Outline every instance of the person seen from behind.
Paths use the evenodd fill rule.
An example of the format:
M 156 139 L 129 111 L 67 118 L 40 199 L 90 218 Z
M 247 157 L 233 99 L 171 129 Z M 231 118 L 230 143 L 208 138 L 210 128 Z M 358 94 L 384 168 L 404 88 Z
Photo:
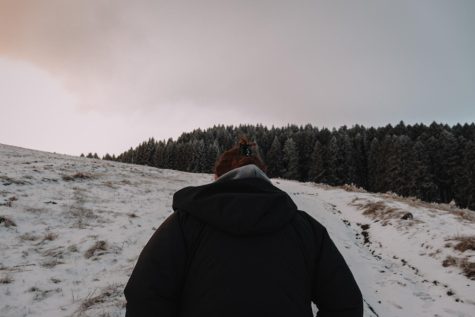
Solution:
M 185 187 L 173 195 L 173 212 L 155 232 L 141 253 L 124 291 L 127 302 L 126 317 L 145 317 L 149 316 L 168 317 L 176 316 L 213 317 L 264 317 L 269 316 L 312 317 L 311 301 L 318 307 L 318 317 L 363 317 L 362 295 L 348 266 L 323 226 L 304 211 L 299 210 L 288 194 L 274 186 L 265 173 L 266 167 L 258 154 L 257 145 L 242 137 L 240 142 L 220 156 L 215 165 L 215 181 L 205 185 Z

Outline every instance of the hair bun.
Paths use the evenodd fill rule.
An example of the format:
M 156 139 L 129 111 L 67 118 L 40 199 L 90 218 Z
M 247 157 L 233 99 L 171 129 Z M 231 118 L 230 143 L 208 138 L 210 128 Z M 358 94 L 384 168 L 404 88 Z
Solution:
M 225 173 L 233 169 L 246 165 L 251 164 L 255 164 L 262 170 L 266 172 L 267 168 L 261 159 L 255 142 L 251 142 L 245 137 L 240 137 L 239 142 L 230 149 L 224 152 L 216 161 L 214 171 L 216 176 L 219 177 Z M 255 149 L 251 148 L 255 146 Z
M 240 154 L 248 157 L 252 155 L 252 150 L 250 144 L 246 143 L 240 143 L 239 150 L 240 148 Z

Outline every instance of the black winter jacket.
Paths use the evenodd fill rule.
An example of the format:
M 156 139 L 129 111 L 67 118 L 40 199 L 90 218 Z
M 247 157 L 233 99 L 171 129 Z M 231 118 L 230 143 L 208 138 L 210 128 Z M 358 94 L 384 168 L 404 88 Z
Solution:
M 201 186 L 184 188 L 175 193 L 173 199 L 174 211 L 156 231 L 143 250 L 125 289 L 127 317 L 168 316 L 239 317 L 268 316 L 307 317 L 312 316 L 311 301 L 319 308 L 318 317 L 345 317 L 362 316 L 362 296 L 350 270 L 323 226 L 305 212 L 299 211 L 289 196 L 262 177 L 247 177 L 215 182 Z

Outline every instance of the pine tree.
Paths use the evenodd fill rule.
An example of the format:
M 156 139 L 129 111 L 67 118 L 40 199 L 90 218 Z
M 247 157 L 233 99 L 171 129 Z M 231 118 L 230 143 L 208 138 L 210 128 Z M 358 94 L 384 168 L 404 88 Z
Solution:
M 318 182 L 321 180 L 325 172 L 323 158 L 324 150 L 320 142 L 317 140 L 314 145 L 311 157 L 311 162 L 309 170 L 309 178 L 308 176 L 309 181 Z
M 282 176 L 283 166 L 283 155 L 280 142 L 277 136 L 275 136 L 270 148 L 266 155 L 267 171 L 267 175 L 272 178 Z
M 368 189 L 375 192 L 379 191 L 382 187 L 381 182 L 381 169 L 380 164 L 381 160 L 380 159 L 381 153 L 380 148 L 381 148 L 379 140 L 376 137 L 372 139 L 368 156 Z
M 366 134 L 358 132 L 354 138 L 353 142 L 354 144 L 354 150 L 353 157 L 355 169 L 355 176 L 354 183 L 360 187 L 367 188 L 368 184 L 368 172 L 367 168 L 368 164 L 367 159 L 368 144 L 367 146 Z
M 351 128 L 345 126 L 331 131 L 325 128 L 319 130 L 310 125 L 300 126 L 290 124 L 285 127 L 268 129 L 260 124 L 255 126 L 249 125 L 229 126 L 219 125 L 206 130 L 197 129 L 190 132 L 182 133 L 176 141 L 170 139 L 157 142 L 152 138 L 112 158 L 117 161 L 198 172 L 212 172 L 213 157 L 234 145 L 239 135 L 244 134 L 258 143 L 265 156 L 268 176 L 275 177 L 282 176 L 303 181 L 311 179 L 335 185 L 346 183 L 354 183 L 371 191 L 393 191 L 405 195 L 414 195 L 428 201 L 442 201 L 447 202 L 454 199 L 459 206 L 474 206 L 473 155 L 473 144 L 475 144 L 475 124 L 456 125 L 452 127 L 434 122 L 429 126 L 418 124 L 411 126 L 401 122 L 394 127 L 390 125 L 380 128 L 367 128 L 357 125 Z M 95 154 L 89 153 L 87 157 L 93 158 Z
M 432 200 L 437 194 L 437 187 L 434 182 L 433 176 L 430 170 L 430 162 L 428 154 L 425 146 L 419 137 L 418 140 L 414 143 L 412 152 L 414 153 L 414 159 L 413 178 L 415 183 L 413 195 L 423 200 Z
M 342 182 L 346 184 L 351 184 L 355 183 L 356 177 L 355 153 L 353 145 L 348 134 L 346 132 L 342 134 L 339 149 L 339 154 L 341 157 L 341 167 L 340 171 L 341 175 L 338 175 Z
M 415 191 L 415 185 L 414 172 L 415 161 L 412 149 L 412 142 L 408 136 L 404 135 L 393 136 L 391 144 L 392 148 L 390 159 L 388 157 L 389 168 L 387 172 L 387 178 L 391 180 L 390 184 L 388 186 L 389 189 L 403 196 L 408 196 Z
M 298 166 L 299 160 L 296 144 L 292 138 L 288 138 L 284 144 L 283 153 L 283 158 L 284 170 L 283 177 L 289 179 L 299 179 L 299 170 Z
M 340 156 L 340 152 L 338 146 L 338 142 L 336 134 L 332 136 L 328 145 L 326 148 L 325 157 L 326 163 L 327 161 L 326 172 L 324 178 L 324 182 L 331 185 L 340 185 L 344 182 L 338 176 L 342 174 L 340 170 L 342 168 L 340 164 L 342 160 Z
M 460 207 L 465 208 L 469 208 L 475 211 L 475 143 L 471 141 L 467 141 L 465 144 L 463 158 L 461 166 L 460 173 L 457 178 L 455 184 L 454 193 L 456 202 Z
M 473 143 L 471 140 L 467 142 L 465 147 L 463 164 L 464 168 L 464 176 L 467 180 L 467 185 L 465 193 L 466 201 L 466 207 L 470 208 L 471 210 L 475 210 L 475 138 Z
M 217 140 L 215 140 L 211 145 L 206 148 L 206 157 L 205 168 L 203 172 L 208 173 L 212 173 L 217 159 L 218 159 L 219 153 L 220 152 L 219 147 Z

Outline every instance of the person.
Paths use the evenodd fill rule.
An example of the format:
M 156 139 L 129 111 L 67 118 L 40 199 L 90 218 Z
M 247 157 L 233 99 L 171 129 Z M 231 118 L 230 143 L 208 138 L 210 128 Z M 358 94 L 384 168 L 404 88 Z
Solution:
M 174 194 L 172 204 L 174 211 L 155 232 L 141 253 L 124 291 L 127 302 L 126 317 L 167 316 L 224 317 L 282 316 L 301 317 L 312 316 L 311 301 L 316 304 L 319 317 L 359 317 L 363 315 L 362 295 L 349 268 L 323 226 L 305 212 L 299 210 L 288 194 L 274 186 L 265 173 L 266 167 L 256 150 L 256 144 L 242 138 L 240 142 L 221 156 L 215 166 L 215 181 L 205 185 L 185 187 Z

